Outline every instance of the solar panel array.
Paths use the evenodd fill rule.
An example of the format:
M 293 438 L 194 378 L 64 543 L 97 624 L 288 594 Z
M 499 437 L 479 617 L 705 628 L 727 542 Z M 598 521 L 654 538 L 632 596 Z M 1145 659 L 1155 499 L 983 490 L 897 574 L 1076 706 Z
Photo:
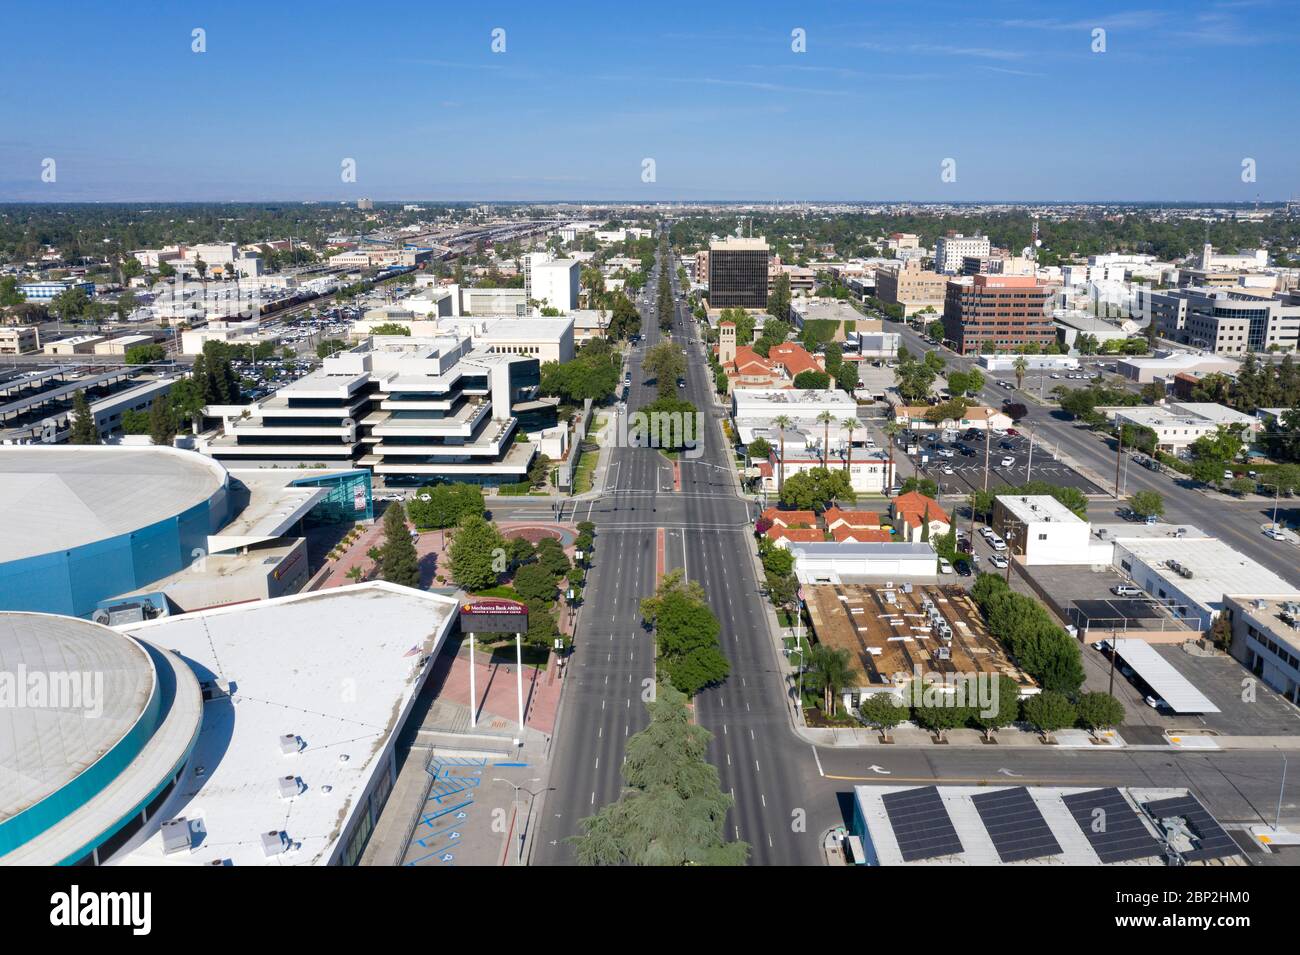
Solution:
M 1025 787 L 983 793 L 972 797 L 972 802 L 992 840 L 1002 862 L 1007 863 L 1061 854 L 1062 850 L 1041 812 Z
M 1177 816 L 1185 819 L 1189 830 L 1195 838 L 1195 849 L 1181 854 L 1186 861 L 1199 861 L 1224 858 L 1240 854 L 1241 850 L 1229 835 L 1193 795 L 1186 795 L 1145 803 L 1145 810 L 1156 820 Z
M 1101 861 L 1108 864 L 1163 855 L 1162 847 L 1150 833 L 1140 816 L 1135 812 L 1117 788 L 1111 787 L 1067 795 L 1061 798 Z
M 932 786 L 889 793 L 881 797 L 904 862 L 908 862 L 961 853 L 963 848 L 937 788 Z

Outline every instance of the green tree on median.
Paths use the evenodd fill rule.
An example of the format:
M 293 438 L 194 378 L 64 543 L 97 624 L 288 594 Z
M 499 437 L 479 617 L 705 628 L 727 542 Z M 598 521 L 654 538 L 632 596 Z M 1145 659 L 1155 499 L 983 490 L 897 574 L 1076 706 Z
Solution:
M 683 866 L 690 865 L 743 865 L 748 859 L 749 847 L 745 842 L 725 842 L 723 830 L 732 799 L 722 791 L 717 770 L 705 760 L 711 733 L 691 721 L 684 694 L 669 683 L 661 682 L 648 706 L 650 726 L 629 739 L 621 772 L 628 787 L 621 798 L 580 823 L 581 834 L 570 839 L 581 865 Z

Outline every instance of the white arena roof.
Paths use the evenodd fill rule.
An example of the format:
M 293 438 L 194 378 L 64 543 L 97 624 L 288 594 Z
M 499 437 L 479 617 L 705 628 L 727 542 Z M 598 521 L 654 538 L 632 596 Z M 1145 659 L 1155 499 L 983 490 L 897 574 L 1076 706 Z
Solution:
M 202 724 L 194 751 L 169 799 L 146 827 L 110 859 L 108 864 L 151 865 L 321 865 L 337 862 L 344 848 L 341 840 L 387 764 L 395 739 L 454 620 L 458 606 L 455 599 L 378 581 L 158 619 L 117 628 L 149 643 L 177 650 L 201 680 L 216 683 L 216 698 L 204 703 Z M 191 849 L 165 853 L 160 827 L 164 821 L 183 817 L 190 822 Z M 263 847 L 264 835 L 283 832 L 285 851 L 269 855 Z M 290 752 L 283 752 L 284 736 L 298 738 Z M 294 781 L 290 792 L 281 789 L 286 780 Z
M 177 515 L 215 496 L 227 483 L 226 471 L 219 462 L 195 452 L 157 446 L 0 446 L 0 563 L 70 549 L 131 532 Z
M 4 613 L 0 615 L 0 707 L 3 713 L 0 735 L 0 822 L 17 814 L 61 788 L 84 771 L 122 739 L 140 717 L 154 687 L 154 671 L 146 652 L 131 640 L 106 638 L 102 626 L 76 618 L 34 613 Z M 68 698 L 56 707 L 53 700 L 29 698 L 32 687 L 43 686 L 57 697 L 56 679 L 71 679 L 65 685 L 80 692 L 82 706 L 73 706 Z

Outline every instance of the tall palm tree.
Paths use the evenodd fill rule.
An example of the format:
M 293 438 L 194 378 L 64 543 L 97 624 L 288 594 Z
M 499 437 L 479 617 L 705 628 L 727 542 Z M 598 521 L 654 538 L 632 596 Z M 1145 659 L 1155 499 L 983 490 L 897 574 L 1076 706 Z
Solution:
M 1022 387 L 1024 378 L 1029 366 L 1028 362 L 1023 354 L 1018 356 L 1013 363 L 1013 369 L 1016 379 L 1018 389 Z
M 780 429 L 778 434 L 779 444 L 778 479 L 778 483 L 777 494 L 780 495 L 783 486 L 784 474 L 784 452 L 785 430 L 791 425 L 792 421 L 789 416 L 783 414 L 773 417 L 773 424 Z
M 845 472 L 849 477 L 851 487 L 851 453 L 853 436 L 855 431 L 861 426 L 861 422 L 856 418 L 851 417 L 841 420 L 841 427 L 848 432 L 848 439 L 846 443 L 846 451 Z
M 833 415 L 829 410 L 825 410 L 818 415 L 816 420 L 824 425 L 824 437 L 822 449 L 823 468 L 828 467 L 829 439 L 829 425 L 835 420 Z
M 816 644 L 810 650 L 810 667 L 822 677 L 824 685 L 824 711 L 834 717 L 836 710 L 836 700 L 842 690 L 849 685 L 853 678 L 853 670 L 849 651 L 845 649 L 833 649 L 823 644 Z

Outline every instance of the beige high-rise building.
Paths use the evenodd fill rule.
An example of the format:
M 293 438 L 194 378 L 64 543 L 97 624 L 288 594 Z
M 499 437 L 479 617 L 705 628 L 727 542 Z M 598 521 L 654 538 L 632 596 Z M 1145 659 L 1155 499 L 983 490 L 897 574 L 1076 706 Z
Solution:
M 881 301 L 902 306 L 905 316 L 911 316 L 929 307 L 938 312 L 942 312 L 946 293 L 947 277 L 921 268 L 918 260 L 912 259 L 899 266 L 883 267 L 876 270 L 876 295 Z

